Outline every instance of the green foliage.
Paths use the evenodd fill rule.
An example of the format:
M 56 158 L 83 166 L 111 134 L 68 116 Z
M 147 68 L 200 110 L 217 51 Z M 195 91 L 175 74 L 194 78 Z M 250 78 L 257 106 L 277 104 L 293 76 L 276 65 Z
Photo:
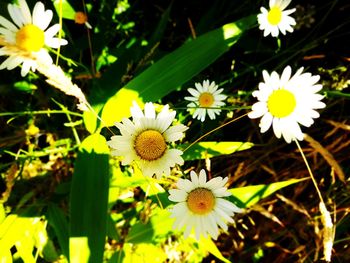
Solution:
M 62 250 L 63 255 L 67 258 L 69 258 L 69 229 L 67 219 L 65 215 L 61 209 L 56 205 L 56 204 L 52 203 L 48 206 L 47 214 L 46 215 L 49 223 L 53 228 L 57 237 L 59 245 Z
M 183 156 L 184 160 L 195 160 L 215 157 L 216 156 L 226 155 L 234 153 L 238 151 L 242 151 L 250 148 L 255 144 L 248 142 L 213 142 L 207 141 L 205 142 L 201 142 L 191 145 L 187 150 L 187 145 L 182 145 L 181 148 L 185 149 Z
M 347 146 L 349 87 L 349 59 L 347 38 L 349 22 L 346 6 L 341 1 L 298 3 L 294 14 L 297 22 L 293 34 L 265 38 L 257 27 L 256 13 L 266 2 L 221 0 L 208 3 L 201 1 L 146 1 L 110 0 L 92 1 L 55 0 L 45 2 L 45 8 L 55 10 L 51 24 L 60 23 L 62 27 L 60 33 L 69 43 L 58 50 L 54 48 L 48 49 L 53 60 L 63 71 L 68 80 L 58 89 L 54 89 L 39 68 L 22 78 L 13 57 L 9 69 L 0 69 L 0 262 L 30 263 L 39 262 L 75 263 L 156 262 L 270 262 L 278 258 L 291 262 L 320 260 L 326 231 L 319 213 L 319 202 L 306 176 L 308 172 L 294 144 L 287 145 L 270 137 L 273 133 L 260 134 L 255 121 L 244 118 L 252 103 L 252 90 L 260 85 L 262 69 L 279 71 L 288 64 L 294 69 L 302 66 L 321 76 L 322 92 L 329 106 L 321 114 L 321 122 L 306 132 L 325 144 L 326 153 L 317 149 L 306 138 L 302 146 L 307 147 L 306 156 L 317 171 L 315 175 L 337 231 L 332 233 L 334 259 L 343 262 L 350 261 L 346 244 L 349 240 L 349 187 L 338 183 L 336 166 L 349 172 Z M 168 147 L 183 150 L 184 164 L 173 167 L 169 176 L 159 179 L 145 177 L 136 163 L 122 166 L 122 157 L 112 157 L 106 141 L 120 132 L 113 124 L 129 117 L 133 100 L 142 107 L 145 102 L 167 105 L 177 113 L 175 122 L 189 127 L 180 143 L 174 142 Z M 210 178 L 218 174 L 229 177 L 230 197 L 225 198 L 243 209 L 243 213 L 236 213 L 228 231 L 215 240 L 203 237 L 197 242 L 192 234 L 185 239 L 181 230 L 175 230 L 169 209 L 175 204 L 169 198 L 169 189 L 174 189 L 178 178 L 189 178 L 189 171 L 197 171 L 206 167 Z M 227 96 L 226 103 L 217 119 L 200 122 L 192 118 L 186 107 L 187 88 L 205 79 L 214 80 Z M 83 113 L 77 107 L 77 98 L 67 95 L 70 81 L 85 94 L 91 107 Z M 0 18 L 0 66 L 8 58 L 3 43 L 10 31 L 3 28 L 7 22 Z M 5 0 L 0 2 L 0 16 L 11 20 L 7 4 L 19 1 Z M 79 24 L 74 21 L 76 11 L 86 12 L 88 24 Z M 237 112 L 243 118 L 229 126 L 225 126 Z M 203 134 L 208 135 L 215 131 L 215 137 L 196 141 Z M 37 0 L 27 0 L 31 12 Z M 324 162 L 332 154 L 333 164 Z M 22 56 L 29 55 L 20 49 Z
M 111 126 L 117 121 L 121 121 L 122 118 L 130 115 L 129 109 L 133 100 L 141 100 L 145 102 L 152 101 L 156 101 L 178 88 L 183 84 L 208 66 L 229 49 L 239 38 L 244 31 L 252 27 L 256 22 L 255 16 L 251 16 L 240 20 L 234 23 L 230 23 L 197 38 L 189 41 L 179 48 L 165 56 L 128 83 L 112 97 L 107 102 L 103 108 L 101 117 L 103 126 Z M 98 120 L 90 115 L 92 113 L 85 113 L 85 123 L 91 133 L 97 126 L 93 124 Z M 114 82 L 111 78 L 110 82 Z
M 166 210 L 159 210 L 155 209 L 153 217 L 151 215 L 150 221 L 146 223 L 139 222 L 133 225 L 130 229 L 127 237 L 126 238 L 126 242 L 134 244 L 145 243 L 151 243 L 156 242 L 157 239 L 166 237 L 171 230 L 173 219 L 169 218 L 170 213 Z
M 76 161 L 75 166 L 70 197 L 70 209 L 69 242 L 70 260 L 74 262 L 102 262 L 106 234 L 108 198 L 109 178 L 109 151 L 105 141 L 104 137 L 98 134 L 94 134 L 86 138 L 82 144 Z
M 254 185 L 238 188 L 228 189 L 233 195 L 229 198 L 233 201 L 238 204 L 239 207 L 248 207 L 253 205 L 257 203 L 262 199 L 267 197 L 277 191 L 283 188 L 296 183 L 304 181 L 309 178 L 303 178 L 301 179 L 293 179 L 285 181 L 278 182 L 267 185 Z
M 53 3 L 56 10 L 57 14 L 62 14 L 62 18 L 73 20 L 74 20 L 75 15 L 76 11 L 74 9 L 70 4 L 69 1 L 65 0 L 54 0 Z
M 37 255 L 43 256 L 43 251 L 47 243 L 47 239 L 46 226 L 44 222 L 40 218 L 36 217 L 24 217 L 19 215 L 9 214 L 3 221 L 0 225 L 0 258 L 1 262 L 12 262 L 12 257 L 10 251 L 12 247 L 15 247 L 17 251 L 17 256 L 27 263 L 36 263 L 36 256 L 33 255 L 33 250 L 36 249 L 37 251 Z M 57 259 L 57 255 L 53 249 L 54 256 L 53 254 L 54 259 Z M 52 255 L 47 255 L 50 257 Z

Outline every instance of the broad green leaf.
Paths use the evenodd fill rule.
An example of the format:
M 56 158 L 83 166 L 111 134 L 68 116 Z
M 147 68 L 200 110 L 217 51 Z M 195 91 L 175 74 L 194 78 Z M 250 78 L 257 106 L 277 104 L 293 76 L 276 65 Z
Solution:
M 59 244 L 63 254 L 64 255 L 68 258 L 69 256 L 69 242 L 68 223 L 64 213 L 63 212 L 56 204 L 52 203 L 50 204 L 49 204 L 46 216 L 49 224 L 52 226 L 56 234 L 58 241 Z
M 266 185 L 255 185 L 237 188 L 230 189 L 228 190 L 233 194 L 228 198 L 235 202 L 238 206 L 242 208 L 251 206 L 257 203 L 262 199 L 287 186 L 309 179 L 310 178 L 304 178 L 300 179 L 293 179 L 285 181 L 270 184 Z
M 82 143 L 75 165 L 71 188 L 70 203 L 70 240 L 69 255 L 75 257 L 70 260 L 72 262 L 102 262 L 105 242 L 107 223 L 108 190 L 109 188 L 109 150 L 104 137 L 98 134 L 93 134 L 86 138 Z M 79 257 L 79 261 L 72 261 Z M 85 256 L 89 255 L 88 260 Z
M 187 81 L 199 73 L 223 54 L 236 42 L 244 31 L 252 27 L 256 22 L 256 16 L 250 16 L 233 23 L 227 24 L 215 30 L 209 32 L 193 40 L 189 41 L 174 51 L 164 57 L 145 70 L 117 92 L 107 103 L 108 107 L 104 108 L 102 112 L 103 120 L 106 120 L 101 124 L 109 126 L 115 122 L 119 121 L 124 117 L 128 117 L 125 112 L 119 111 L 122 105 L 130 105 L 137 95 L 145 102 L 150 101 L 156 101 L 178 88 Z M 133 90 L 133 96 L 121 96 L 120 94 L 130 93 Z
M 170 212 L 166 210 L 160 210 L 151 217 L 149 222 L 145 224 L 140 222 L 135 223 L 131 228 L 126 238 L 126 242 L 135 244 L 142 243 L 151 243 L 156 237 L 160 237 L 164 236 L 170 232 L 172 228 L 173 220 L 170 216 Z
M 226 263 L 231 263 L 231 261 L 230 261 L 224 257 L 211 238 L 204 238 L 202 235 L 198 244 L 204 250 L 209 252 L 217 258 Z
M 200 159 L 211 158 L 217 156 L 231 154 L 235 152 L 245 150 L 250 148 L 255 144 L 248 142 L 219 142 L 208 141 L 204 142 L 200 142 L 193 145 L 186 150 L 187 145 L 182 145 L 181 148 L 185 150 L 182 156 L 184 160 L 195 160 Z

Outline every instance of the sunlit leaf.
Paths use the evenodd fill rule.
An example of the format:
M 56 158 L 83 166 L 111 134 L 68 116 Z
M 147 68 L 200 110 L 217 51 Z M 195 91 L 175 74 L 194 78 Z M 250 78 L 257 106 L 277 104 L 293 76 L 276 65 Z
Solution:
M 123 119 L 121 118 L 130 116 L 130 108 L 132 105 L 132 101 L 136 101 L 139 105 L 141 107 L 143 103 L 140 99 L 137 91 L 124 88 L 122 89 L 114 96 L 109 100 L 108 100 L 103 109 L 101 117 L 104 123 L 101 124 L 104 126 L 112 126 L 117 121 L 119 122 Z
M 202 235 L 199 242 L 199 245 L 202 249 L 207 251 L 209 252 L 217 258 L 226 263 L 231 263 L 231 261 L 230 261 L 224 257 L 211 238 L 204 238 Z
M 34 244 L 33 240 L 28 238 L 28 235 L 27 237 L 23 237 L 22 239 L 16 241 L 15 245 L 16 247 L 17 252 L 24 262 L 29 263 L 36 263 L 36 261 L 34 257 L 32 252 L 34 248 Z
M 209 141 L 205 142 L 200 142 L 193 145 L 190 148 L 186 149 L 188 145 L 182 145 L 181 148 L 186 150 L 182 156 L 184 160 L 195 160 L 200 159 L 211 158 L 217 156 L 231 154 L 235 152 L 245 150 L 250 148 L 255 144 L 248 142 L 216 142 Z
M 70 249 L 69 254 L 70 252 L 70 262 L 94 262 L 88 259 L 90 259 L 90 248 L 87 237 L 71 237 L 69 240 Z
M 285 181 L 264 185 L 255 185 L 237 188 L 229 189 L 232 194 L 233 195 L 229 198 L 233 201 L 240 207 L 242 208 L 251 206 L 257 203 L 262 199 L 285 187 L 309 179 L 307 178 L 300 179 L 293 179 Z
M 144 262 L 148 262 L 159 263 L 166 262 L 167 256 L 163 250 L 161 248 L 151 244 L 142 243 L 140 244 L 135 245 L 137 246 L 132 246 L 129 244 L 124 245 L 124 249 L 123 250 L 125 254 L 125 258 L 124 256 L 123 261 L 125 263 Z
M 12 260 L 12 256 L 10 250 L 8 249 L 1 248 L 0 251 L 0 262 L 3 263 L 10 263 L 14 262 Z
M 32 92 L 32 91 L 37 89 L 37 86 L 33 84 L 26 81 L 21 81 L 14 83 L 14 88 L 16 88 L 18 90 L 26 92 Z
M 53 3 L 56 10 L 57 14 L 60 14 L 60 9 L 61 9 L 60 5 L 62 5 L 62 17 L 66 19 L 74 20 L 75 14 L 76 13 L 74 9 L 69 3 L 67 0 L 54 0 L 54 3 Z
M 5 220 L 6 216 L 5 208 L 4 207 L 2 203 L 0 203 L 0 224 Z
M 37 244 L 36 240 L 40 239 L 40 235 L 43 228 L 43 222 L 37 217 L 22 217 L 14 214 L 10 214 L 12 215 L 7 216 L 0 226 L 0 247 L 2 251 L 9 251 L 15 245 L 17 250 L 18 255 L 22 258 L 24 262 L 35 262 L 33 255 L 34 246 L 38 248 L 42 247 L 43 243 Z M 6 257 L 6 253 L 0 256 Z
M 170 212 L 166 210 L 160 210 L 151 217 L 149 222 L 145 224 L 140 222 L 138 222 L 132 226 L 126 238 L 126 242 L 129 242 L 134 244 L 141 243 L 149 243 L 153 241 L 156 237 L 160 237 L 164 236 L 171 231 L 172 227 L 173 220 L 170 216 Z
M 103 122 L 110 125 L 124 117 L 130 116 L 130 113 L 126 115 L 124 111 L 120 111 L 121 105 L 131 105 L 132 100 L 135 100 L 135 96 L 121 96 L 121 94 L 129 93 L 132 91 L 140 97 L 145 102 L 151 101 L 154 102 L 178 88 L 187 81 L 199 73 L 223 54 L 236 42 L 244 31 L 252 27 L 256 22 L 256 16 L 251 16 L 242 19 L 234 23 L 227 24 L 215 30 L 209 32 L 190 41 L 164 57 L 155 63 L 129 82 L 126 86 L 122 88 L 107 102 L 108 106 L 102 110 L 102 116 L 112 117 Z

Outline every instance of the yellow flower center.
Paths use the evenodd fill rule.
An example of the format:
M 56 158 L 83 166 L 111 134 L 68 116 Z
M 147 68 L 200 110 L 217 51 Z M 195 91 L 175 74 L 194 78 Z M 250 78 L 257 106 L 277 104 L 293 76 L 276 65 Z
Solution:
M 293 93 L 287 90 L 283 89 L 279 89 L 274 91 L 273 91 L 269 97 L 267 102 L 267 106 L 269 111 L 274 117 L 281 118 L 285 117 L 291 114 L 294 110 L 296 106 L 296 101 L 295 97 Z
M 164 137 L 159 131 L 153 130 L 148 130 L 141 132 L 136 138 L 134 144 L 134 148 L 137 154 L 141 159 L 149 161 L 153 161 L 159 159 L 165 152 L 167 148 L 166 142 Z
M 273 6 L 275 7 L 272 7 L 268 13 L 268 14 L 267 18 L 269 23 L 274 26 L 278 25 L 281 21 L 282 17 L 282 10 L 277 6 Z
M 19 29 L 16 34 L 16 45 L 23 50 L 32 52 L 36 52 L 40 50 L 44 45 L 45 41 L 45 36 L 43 30 L 42 30 L 38 27 L 32 24 L 28 24 Z
M 208 213 L 212 211 L 215 205 L 215 197 L 212 192 L 208 189 L 204 188 L 197 188 L 189 193 L 187 199 L 187 205 L 190 211 L 191 211 L 195 214 L 203 215 Z
M 212 105 L 214 102 L 214 97 L 211 93 L 207 92 L 202 92 L 204 93 L 200 94 L 199 99 L 198 99 L 200 107 L 208 107 L 212 106 Z

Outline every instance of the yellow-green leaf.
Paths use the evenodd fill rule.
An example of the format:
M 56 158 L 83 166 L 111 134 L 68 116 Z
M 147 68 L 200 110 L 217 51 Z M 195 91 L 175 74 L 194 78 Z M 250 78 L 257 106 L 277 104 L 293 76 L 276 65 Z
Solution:
M 242 208 L 251 206 L 257 203 L 262 199 L 266 197 L 283 188 L 296 183 L 309 179 L 310 178 L 303 178 L 301 179 L 293 179 L 285 181 L 270 184 L 266 185 L 255 185 L 237 188 L 229 189 L 232 194 L 233 195 L 229 198 L 233 201 L 240 207 Z
M 231 154 L 235 152 L 245 150 L 250 148 L 255 144 L 248 142 L 220 142 L 208 141 L 206 142 L 200 142 L 193 145 L 186 149 L 188 145 L 182 145 L 181 148 L 185 150 L 182 156 L 184 160 L 195 160 L 200 159 L 211 158 L 217 156 Z
M 220 251 L 217 247 L 215 243 L 213 242 L 211 238 L 204 238 L 202 235 L 199 242 L 199 244 L 202 249 L 207 251 L 213 255 L 217 258 L 226 263 L 231 263 L 231 261 L 230 261 L 224 257 Z

